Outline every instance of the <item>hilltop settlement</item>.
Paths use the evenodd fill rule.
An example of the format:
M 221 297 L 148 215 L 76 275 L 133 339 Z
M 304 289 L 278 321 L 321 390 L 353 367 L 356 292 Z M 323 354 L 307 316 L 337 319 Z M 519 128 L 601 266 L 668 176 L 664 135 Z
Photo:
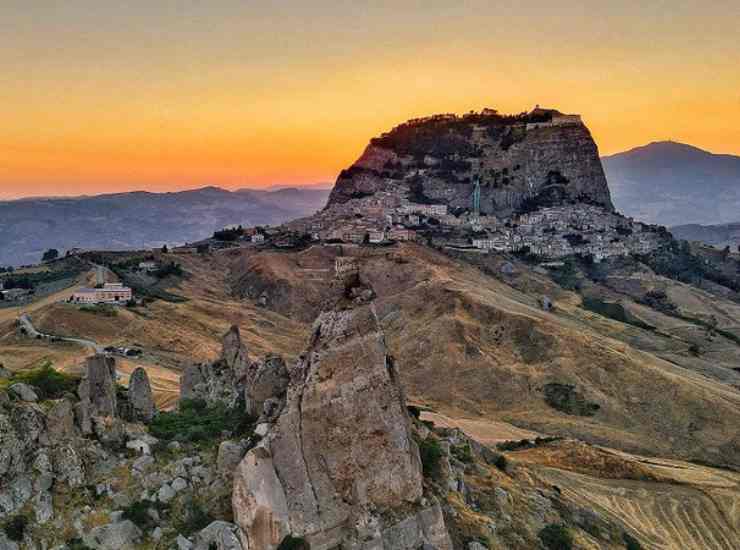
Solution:
M 598 262 L 608 258 L 650 253 L 666 241 L 666 230 L 625 217 L 614 211 L 596 146 L 580 117 L 538 107 L 527 113 L 507 117 L 490 108 L 464 115 L 441 115 L 411 120 L 372 140 L 360 159 L 341 174 L 325 208 L 317 214 L 275 227 L 224 230 L 209 240 L 195 245 L 216 247 L 250 245 L 290 248 L 309 242 L 381 245 L 393 242 L 416 241 L 442 248 L 477 254 L 493 252 L 515 253 L 549 261 L 576 255 Z

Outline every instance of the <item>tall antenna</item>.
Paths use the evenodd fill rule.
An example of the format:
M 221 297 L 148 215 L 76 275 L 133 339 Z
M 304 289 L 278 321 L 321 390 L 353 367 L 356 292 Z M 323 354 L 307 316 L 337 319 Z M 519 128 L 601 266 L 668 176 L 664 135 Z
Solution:
M 477 174 L 474 178 L 473 204 L 474 215 L 479 218 L 480 210 L 480 178 Z

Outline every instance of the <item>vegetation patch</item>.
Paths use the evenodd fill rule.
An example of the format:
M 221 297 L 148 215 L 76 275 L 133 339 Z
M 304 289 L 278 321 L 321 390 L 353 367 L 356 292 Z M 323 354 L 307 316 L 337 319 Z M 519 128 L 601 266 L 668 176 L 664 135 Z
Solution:
M 58 399 L 62 397 L 66 394 L 75 391 L 80 381 L 78 377 L 72 376 L 58 371 L 53 368 L 50 362 L 46 362 L 40 367 L 19 372 L 14 374 L 10 379 L 0 380 L 0 387 L 8 387 L 16 383 L 23 383 L 34 387 L 38 396 L 41 400 Z
M 179 509 L 179 513 L 174 522 L 175 530 L 187 537 L 203 529 L 212 523 L 216 519 L 198 502 L 191 499 L 184 503 Z
M 551 407 L 561 412 L 571 415 L 588 417 L 593 416 L 600 409 L 600 405 L 587 401 L 581 393 L 577 391 L 573 385 L 556 383 L 548 383 L 543 388 L 546 403 Z
M 469 464 L 474 462 L 474 458 L 472 450 L 469 444 L 465 443 L 464 445 L 453 446 L 451 449 L 451 452 L 454 457 L 464 463 Z
M 304 538 L 300 537 L 295 537 L 291 535 L 287 535 L 281 542 L 277 548 L 277 550 L 310 550 L 310 546 Z
M 627 550 L 641 550 L 643 548 L 637 539 L 628 533 L 626 531 L 623 535 L 623 539 L 625 546 Z
M 428 478 L 434 478 L 438 476 L 440 468 L 440 463 L 443 453 L 442 449 L 437 439 L 433 437 L 427 437 L 427 438 L 419 442 L 420 457 L 422 462 L 423 472 L 424 476 Z
M 27 516 L 19 515 L 10 519 L 3 524 L 3 529 L 9 540 L 16 542 L 21 542 L 23 539 L 25 531 L 29 523 Z
M 195 399 L 181 401 L 179 410 L 159 413 L 149 426 L 149 430 L 155 437 L 166 440 L 175 440 L 195 442 L 202 442 L 211 441 L 220 437 L 225 432 L 233 435 L 246 436 L 252 435 L 255 419 L 238 408 L 229 408 L 222 404 L 209 405 L 203 400 Z
M 629 313 L 622 304 L 611 302 L 606 302 L 597 298 L 589 297 L 584 297 L 582 303 L 584 308 L 590 311 L 625 324 L 628 324 L 646 330 L 656 330 L 653 326 L 643 322 Z
M 133 503 L 124 509 L 122 517 L 133 522 L 136 525 L 143 530 L 147 530 L 154 527 L 156 523 L 149 513 L 149 510 L 152 506 L 152 502 L 146 500 L 142 500 Z
M 561 524 L 549 524 L 539 532 L 538 536 L 544 546 L 550 550 L 571 550 L 573 547 L 573 538 L 568 528 Z

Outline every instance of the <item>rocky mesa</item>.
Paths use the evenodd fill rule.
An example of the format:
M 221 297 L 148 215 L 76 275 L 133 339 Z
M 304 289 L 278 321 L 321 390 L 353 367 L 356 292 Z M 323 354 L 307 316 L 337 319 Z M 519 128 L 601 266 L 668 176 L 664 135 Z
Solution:
M 596 145 L 579 115 L 564 115 L 558 111 L 538 108 L 518 115 L 502 115 L 492 109 L 466 115 L 438 115 L 411 120 L 372 140 L 360 158 L 349 168 L 341 172 L 329 198 L 328 207 L 382 191 L 395 192 L 405 195 L 414 203 L 447 204 L 452 210 L 470 207 L 476 181 L 480 182 L 480 212 L 505 218 L 524 208 L 557 204 L 567 201 L 587 202 L 614 210 Z

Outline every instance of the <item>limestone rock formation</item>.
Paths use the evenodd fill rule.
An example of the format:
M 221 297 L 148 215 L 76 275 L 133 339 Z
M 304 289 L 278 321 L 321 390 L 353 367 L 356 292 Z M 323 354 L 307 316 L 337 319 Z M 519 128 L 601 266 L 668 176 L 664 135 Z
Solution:
M 279 355 L 268 355 L 263 362 L 254 366 L 250 371 L 245 390 L 245 400 L 246 410 L 250 415 L 258 417 L 267 412 L 267 416 L 272 416 L 271 411 L 265 411 L 265 404 L 272 398 L 280 400 L 284 397 L 289 383 L 289 374 L 284 360 Z
M 232 326 L 223 339 L 223 347 L 221 357 L 218 361 L 211 363 L 190 365 L 185 368 L 180 381 L 180 399 L 202 399 L 210 403 L 221 402 L 230 407 L 235 406 L 244 398 L 245 380 L 249 366 L 249 362 L 247 350 L 240 337 L 238 327 Z
M 76 407 L 78 421 L 84 433 L 92 433 L 92 417 L 115 417 L 117 412 L 116 377 L 115 359 L 104 355 L 96 355 L 87 359 L 83 378 L 78 388 L 78 393 L 80 400 Z
M 241 530 L 244 548 L 251 550 L 273 550 L 288 535 L 305 538 L 315 550 L 333 547 L 415 549 L 427 542 L 439 549 L 451 548 L 441 514 L 421 506 L 422 475 L 418 449 L 411 435 L 403 392 L 373 311 L 369 306 L 349 311 L 323 313 L 315 324 L 308 349 L 290 372 L 291 379 L 284 408 L 259 445 L 248 452 L 234 476 L 233 514 Z M 389 520 L 392 512 L 400 510 L 402 520 Z M 401 529 L 403 536 L 390 536 L 394 529 Z
M 404 196 L 418 203 L 444 203 L 453 208 L 471 208 L 475 177 L 480 178 L 480 208 L 482 213 L 507 216 L 530 205 L 557 204 L 574 200 L 598 204 L 614 210 L 596 146 L 588 129 L 576 115 L 564 115 L 554 110 L 536 109 L 530 113 L 516 116 L 503 116 L 491 110 L 462 116 L 442 115 L 409 121 L 372 140 L 362 155 L 351 167 L 340 174 L 328 201 L 328 207 L 384 191 Z
M 156 408 L 148 376 L 146 371 L 143 367 L 138 367 L 132 372 L 129 383 L 128 392 L 128 399 L 131 409 L 132 421 L 140 421 L 146 423 L 150 422 L 156 413 Z

